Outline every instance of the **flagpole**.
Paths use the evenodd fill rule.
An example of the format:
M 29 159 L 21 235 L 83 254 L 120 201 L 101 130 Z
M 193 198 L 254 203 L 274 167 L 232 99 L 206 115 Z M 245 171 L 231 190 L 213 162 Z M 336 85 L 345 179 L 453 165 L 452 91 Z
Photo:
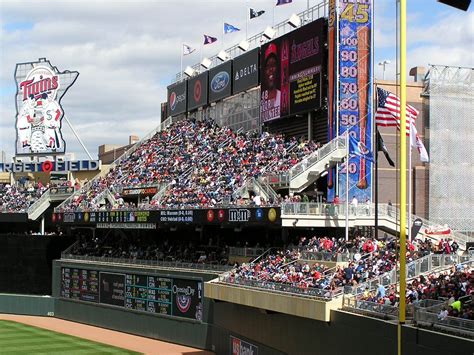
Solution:
M 183 51 L 184 45 L 182 42 L 181 51 L 181 61 L 180 61 L 181 63 L 180 70 L 181 68 L 180 73 L 180 81 L 182 81 L 183 75 Z
M 275 12 L 276 4 L 273 4 L 272 19 L 272 28 L 274 27 L 275 17 Z
M 345 240 L 348 241 L 349 239 L 349 186 L 349 130 L 346 130 L 345 135 L 346 133 L 346 165 L 345 163 L 346 171 L 346 201 L 345 226 Z
M 248 38 L 248 23 L 250 15 L 250 9 L 248 5 L 248 0 L 246 0 L 247 7 L 246 14 L 246 33 L 245 40 L 249 39 Z
M 411 117 L 410 116 L 410 121 L 409 142 L 409 155 L 408 170 L 409 174 L 408 181 L 409 182 L 408 189 L 408 241 L 412 241 L 411 229 L 412 219 L 412 183 L 413 185 L 412 178 L 413 177 L 412 170 L 412 131 L 411 127 L 412 123 L 411 121 Z

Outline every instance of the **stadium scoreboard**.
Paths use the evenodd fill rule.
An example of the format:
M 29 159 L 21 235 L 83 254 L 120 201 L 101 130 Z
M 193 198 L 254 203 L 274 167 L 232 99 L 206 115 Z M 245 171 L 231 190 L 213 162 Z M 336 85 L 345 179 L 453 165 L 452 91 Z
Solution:
M 61 297 L 68 299 L 121 307 L 131 310 L 198 320 L 202 321 L 203 281 L 197 280 L 176 278 L 157 275 L 147 275 L 132 273 L 119 273 L 65 267 L 61 268 Z

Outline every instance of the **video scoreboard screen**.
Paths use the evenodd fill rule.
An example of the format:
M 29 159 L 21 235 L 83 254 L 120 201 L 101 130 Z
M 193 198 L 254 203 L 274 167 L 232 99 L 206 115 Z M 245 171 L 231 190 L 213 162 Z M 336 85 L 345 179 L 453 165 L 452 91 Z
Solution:
M 197 280 L 173 278 L 156 275 L 145 275 L 141 274 L 102 272 L 91 270 L 63 267 L 61 273 L 61 297 L 76 300 L 110 305 L 122 307 L 132 310 L 192 319 L 202 321 L 203 284 L 202 280 Z

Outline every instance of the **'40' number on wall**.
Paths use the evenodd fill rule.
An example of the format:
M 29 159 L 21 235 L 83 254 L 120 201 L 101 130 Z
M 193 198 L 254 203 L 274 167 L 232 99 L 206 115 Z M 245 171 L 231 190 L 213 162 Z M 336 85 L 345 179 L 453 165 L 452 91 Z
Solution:
M 341 14 L 341 19 L 344 19 L 350 22 L 365 23 L 367 23 L 369 18 L 369 5 L 367 4 L 358 4 L 348 3 L 345 8 Z

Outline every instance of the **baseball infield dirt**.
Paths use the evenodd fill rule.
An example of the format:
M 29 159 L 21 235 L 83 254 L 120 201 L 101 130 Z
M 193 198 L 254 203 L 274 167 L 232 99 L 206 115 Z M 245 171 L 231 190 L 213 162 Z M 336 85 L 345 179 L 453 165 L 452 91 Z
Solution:
M 142 337 L 101 328 L 50 317 L 42 317 L 18 315 L 6 314 L 0 314 L 0 319 L 10 320 L 66 334 L 106 344 L 147 354 L 166 355 L 212 355 L 212 352 L 165 342 L 153 339 Z

